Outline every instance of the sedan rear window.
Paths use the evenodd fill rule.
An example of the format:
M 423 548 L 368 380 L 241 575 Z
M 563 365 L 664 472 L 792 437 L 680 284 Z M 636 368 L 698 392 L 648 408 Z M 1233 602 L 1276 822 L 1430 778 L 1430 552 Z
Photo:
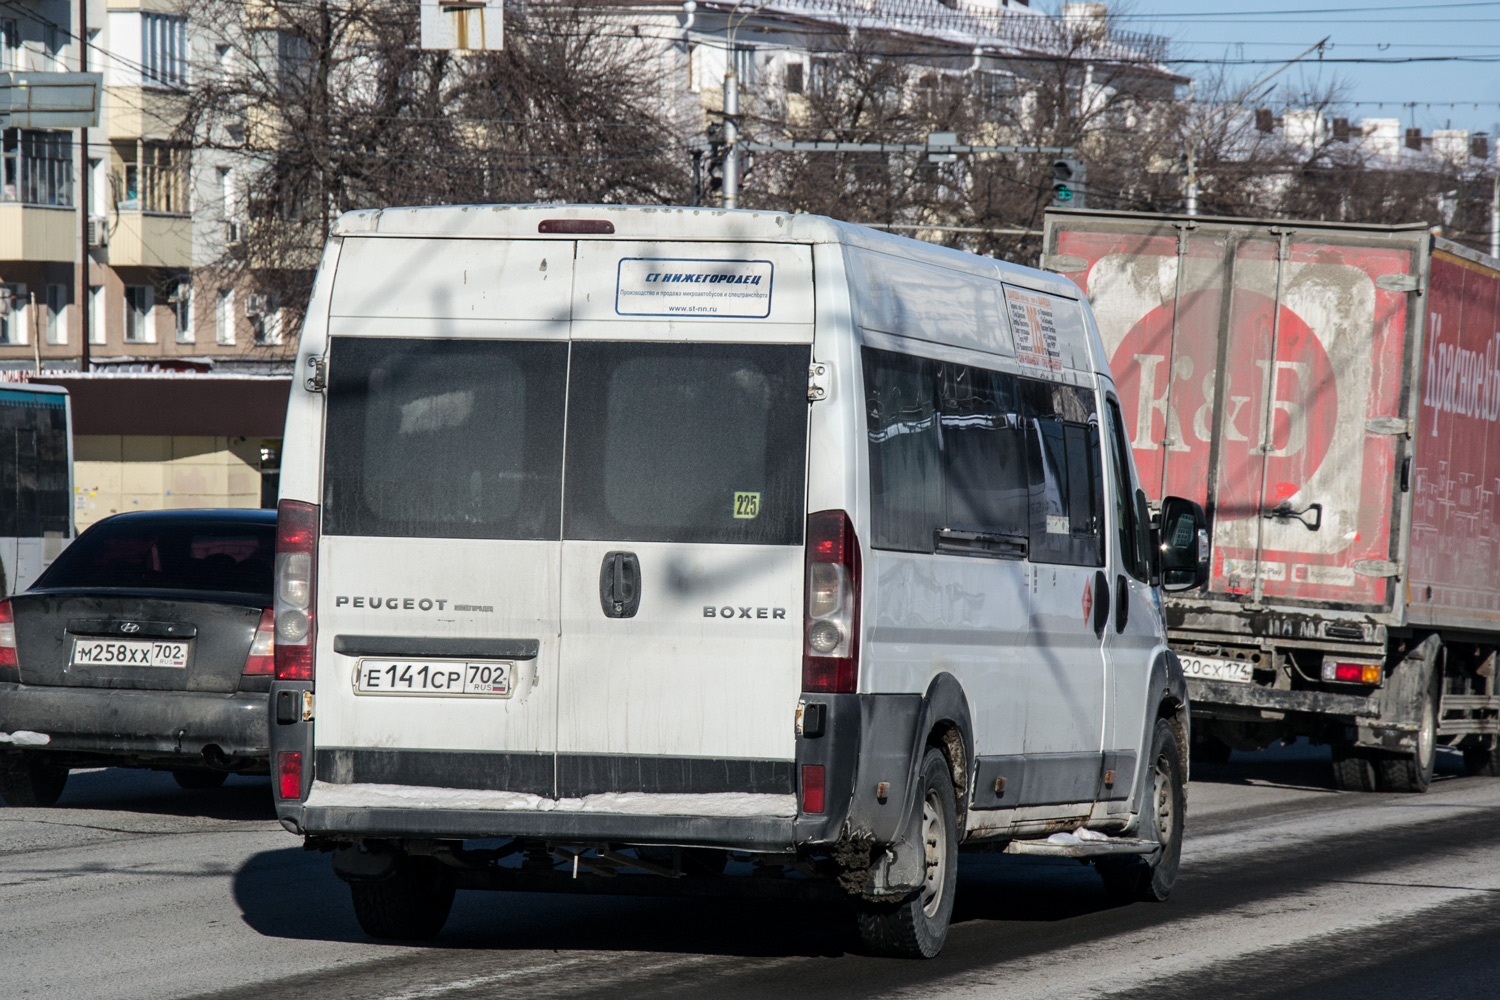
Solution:
M 36 585 L 45 588 L 116 588 L 260 594 L 270 600 L 275 539 L 274 524 L 235 524 L 213 525 L 151 521 L 105 522 L 91 527 L 62 552 Z

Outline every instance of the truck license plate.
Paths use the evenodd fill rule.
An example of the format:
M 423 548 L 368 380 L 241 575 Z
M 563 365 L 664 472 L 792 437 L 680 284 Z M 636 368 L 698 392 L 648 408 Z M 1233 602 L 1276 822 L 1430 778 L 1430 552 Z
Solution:
M 470 661 L 361 659 L 355 671 L 355 690 L 357 694 L 392 695 L 481 696 L 507 698 L 511 696 L 514 663 L 510 661 Z
M 127 640 L 76 638 L 71 662 L 76 666 L 118 666 L 172 668 L 185 668 L 190 643 L 182 641 Z
M 1254 665 L 1248 661 L 1179 654 L 1179 658 L 1186 677 L 1204 680 L 1251 683 Z

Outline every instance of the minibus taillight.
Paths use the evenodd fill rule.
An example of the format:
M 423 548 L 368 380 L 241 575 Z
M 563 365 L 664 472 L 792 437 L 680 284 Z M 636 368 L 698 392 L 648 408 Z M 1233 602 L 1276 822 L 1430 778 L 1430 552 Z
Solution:
M 860 592 L 860 554 L 858 541 L 849 516 L 842 509 L 810 513 L 807 524 L 806 562 L 806 601 L 804 623 L 803 691 L 852 694 L 857 687 Z
M 318 537 L 318 509 L 315 505 L 283 499 L 278 506 L 274 611 L 275 618 L 274 645 L 275 678 L 279 680 L 313 680 L 313 651 L 316 634 L 314 605 L 316 581 L 316 552 Z
M 0 600 L 0 667 L 18 668 L 16 635 L 13 612 L 10 599 Z
M 298 751 L 279 751 L 277 757 L 278 797 L 282 799 L 300 799 L 302 787 L 302 754 Z
M 265 608 L 261 617 L 250 648 L 242 673 L 246 675 L 272 675 L 274 671 L 274 648 L 275 616 L 273 608 Z

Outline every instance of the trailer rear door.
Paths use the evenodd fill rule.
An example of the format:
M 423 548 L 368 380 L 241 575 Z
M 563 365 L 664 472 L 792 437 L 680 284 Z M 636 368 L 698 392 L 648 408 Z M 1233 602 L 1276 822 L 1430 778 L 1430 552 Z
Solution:
M 1400 512 L 1399 460 L 1404 457 L 1411 296 L 1425 234 L 1414 230 L 1290 229 L 1263 224 L 1059 214 L 1049 217 L 1048 263 L 1073 279 L 1091 296 L 1143 483 L 1153 498 L 1176 494 L 1202 501 L 1214 520 L 1211 592 L 1230 599 L 1333 603 L 1379 610 L 1389 607 L 1400 549 L 1393 525 Z

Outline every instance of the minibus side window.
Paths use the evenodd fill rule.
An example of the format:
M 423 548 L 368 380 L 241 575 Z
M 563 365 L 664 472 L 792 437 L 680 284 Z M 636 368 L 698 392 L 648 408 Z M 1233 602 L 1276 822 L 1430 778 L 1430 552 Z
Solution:
M 863 353 L 870 462 L 873 547 L 914 552 L 933 552 L 935 530 L 943 526 L 944 515 L 942 433 L 939 421 L 935 361 L 866 348 Z
M 873 548 L 928 553 L 934 552 L 939 529 L 1024 539 L 1027 534 L 1028 484 L 1015 377 L 981 368 L 866 348 L 863 353 L 871 483 Z
M 1029 509 L 1030 555 L 1034 561 L 1096 566 L 1104 564 L 1103 525 L 1103 483 L 1098 416 L 1091 392 L 1076 387 L 1023 378 L 1020 382 L 1023 416 L 1026 422 L 1030 499 Z
M 1133 577 L 1144 582 L 1148 579 L 1148 568 L 1143 557 L 1147 549 L 1141 536 L 1146 527 L 1138 523 L 1137 508 L 1134 499 L 1134 486 L 1127 457 L 1129 453 L 1118 403 L 1112 398 L 1107 401 L 1110 425 L 1110 449 L 1114 472 L 1116 517 L 1121 555 L 1124 566 Z

